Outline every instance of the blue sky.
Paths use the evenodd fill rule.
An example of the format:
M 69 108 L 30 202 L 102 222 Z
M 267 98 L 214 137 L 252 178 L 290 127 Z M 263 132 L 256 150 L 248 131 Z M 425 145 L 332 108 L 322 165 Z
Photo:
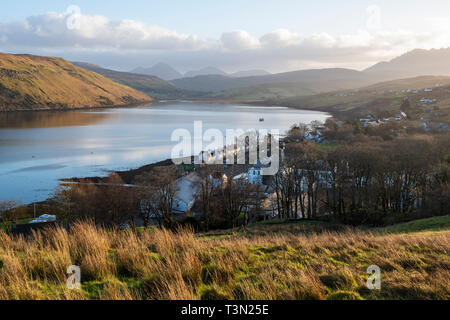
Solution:
M 338 19 L 339 15 L 348 12 L 348 7 L 359 8 L 363 15 L 366 6 L 361 0 L 348 1 L 343 5 L 337 5 L 337 1 L 298 1 L 293 0 L 279 1 L 268 0 L 250 1 L 240 1 L 234 0 L 222 1 L 200 0 L 172 0 L 156 1 L 134 0 L 126 1 L 120 0 L 62 1 L 40 0 L 32 0 L 28 1 L 10 1 L 2 4 L 0 19 L 23 19 L 32 15 L 43 14 L 50 11 L 63 12 L 68 6 L 73 4 L 78 5 L 84 14 L 101 14 L 113 19 L 134 19 L 180 31 L 198 34 L 202 36 L 219 36 L 222 32 L 238 29 L 244 29 L 250 32 L 258 34 L 278 28 L 301 29 L 311 32 L 314 28 L 322 25 L 325 30 L 328 24 L 339 29 L 351 28 L 351 22 L 347 19 Z M 338 25 L 333 23 L 340 21 Z
M 307 33 L 319 31 L 336 32 L 349 32 L 363 25 L 366 19 L 365 10 L 369 5 L 379 5 L 385 16 L 384 22 L 395 27 L 407 26 L 421 28 L 420 23 L 424 16 L 433 16 L 447 18 L 450 11 L 450 0 L 397 0 L 393 1 L 371 0 L 345 0 L 341 1 L 331 0 L 310 1 L 296 0 L 222 0 L 130 0 L 126 1 L 120 0 L 57 0 L 18 0 L 16 1 L 2 1 L 0 15 L 0 21 L 6 19 L 18 20 L 34 15 L 43 14 L 50 11 L 63 12 L 70 5 L 78 5 L 85 14 L 98 14 L 106 16 L 112 19 L 134 19 L 176 30 L 182 32 L 195 33 L 201 36 L 217 37 L 223 32 L 238 29 L 244 29 L 256 35 L 261 35 L 266 32 L 279 28 L 293 29 Z
M 334 64 L 329 52 L 330 46 L 335 46 L 336 66 L 361 68 L 381 59 L 391 58 L 415 47 L 431 48 L 448 46 L 450 0 L 397 0 L 393 1 L 381 0 L 324 0 L 318 1 L 286 0 L 229 0 L 225 1 L 209 0 L 175 0 L 153 1 L 136 0 L 84 1 L 17 0 L 0 3 L 0 49 L 9 52 L 55 53 L 68 58 L 93 59 L 97 64 L 104 60 L 107 66 L 123 69 L 134 67 L 133 63 L 124 63 L 121 56 L 126 52 L 136 57 L 135 63 L 152 64 L 164 59 L 182 69 L 201 67 L 203 61 L 231 70 L 245 67 L 269 69 L 274 72 L 298 68 L 329 66 Z M 102 46 L 96 45 L 89 26 L 83 26 L 82 32 L 65 34 L 63 38 L 74 36 L 73 48 L 61 39 L 62 35 L 54 30 L 50 32 L 55 37 L 36 35 L 38 30 L 49 28 L 57 23 L 54 17 L 47 18 L 48 12 L 64 13 L 69 5 L 77 5 L 85 16 L 102 16 L 110 21 L 110 27 L 116 22 L 131 20 L 150 27 L 155 27 L 175 33 L 182 38 L 174 42 L 173 37 L 159 46 L 153 45 L 140 46 L 130 30 L 130 39 L 112 39 Z M 369 6 L 376 6 L 379 14 L 378 27 L 368 31 Z M 275 52 L 280 43 L 281 36 L 284 40 L 283 45 L 293 54 Z M 262 43 L 261 39 L 274 39 L 273 32 L 281 29 L 286 31 L 275 35 L 276 41 Z M 32 28 L 24 28 L 16 24 L 27 19 Z M 162 38 L 159 34 L 144 38 L 148 42 Z M 371 52 L 361 53 L 362 47 L 371 47 Z M 351 47 L 356 47 L 356 55 L 349 52 Z M 234 53 L 242 49 L 242 59 Z M 294 53 L 305 56 L 293 60 Z M 382 48 L 373 44 L 380 41 L 384 44 Z M 148 29 L 145 34 L 154 33 L 157 31 Z M 251 54 L 256 54 L 257 60 L 250 59 Z M 392 51 L 387 50 L 389 46 L 395 46 Z M 229 41 L 224 45 L 224 35 Z M 188 44 L 185 36 L 191 37 Z M 351 55 L 357 60 L 352 63 Z M 218 61 L 213 60 L 214 56 L 219 57 Z M 238 31 L 242 33 L 227 34 Z M 321 52 L 318 47 L 325 48 Z

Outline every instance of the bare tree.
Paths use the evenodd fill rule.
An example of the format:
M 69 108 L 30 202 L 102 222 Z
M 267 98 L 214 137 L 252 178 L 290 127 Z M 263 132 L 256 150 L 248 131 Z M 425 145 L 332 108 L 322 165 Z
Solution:
M 59 204 L 60 218 L 68 223 L 81 219 L 92 219 L 95 223 L 119 227 L 122 225 L 129 224 L 133 226 L 138 210 L 137 198 L 134 189 L 126 185 L 118 174 L 112 174 L 101 183 L 90 181 L 74 184 L 61 189 L 55 198 Z
M 219 171 L 213 166 L 207 165 L 203 165 L 197 172 L 200 177 L 200 191 L 198 196 L 204 221 L 205 221 L 205 227 L 207 231 L 209 230 L 213 213 L 213 207 L 214 196 L 217 190 L 215 183 L 215 176 L 223 176 L 223 172 Z
M 12 200 L 7 200 L 9 201 L 0 201 L 0 217 L 1 221 L 5 222 L 9 221 L 13 221 L 15 220 L 14 209 L 20 204 L 16 201 Z
M 309 129 L 307 125 L 303 123 L 299 123 L 299 124 L 292 126 L 290 130 L 288 131 L 287 136 L 288 140 L 298 142 L 300 142 L 304 140 L 305 136 Z
M 175 181 L 177 177 L 177 170 L 175 166 L 168 166 L 164 167 L 157 167 L 149 172 L 137 177 L 138 184 L 143 187 L 140 194 L 142 211 L 141 216 L 148 222 L 148 217 L 154 217 L 160 226 L 165 226 L 169 228 L 174 227 L 174 217 L 173 213 L 174 199 L 176 190 Z
M 218 203 L 222 215 L 230 222 L 232 227 L 236 227 L 238 218 L 242 214 L 247 215 L 253 209 L 252 205 L 254 204 L 253 199 L 255 196 L 255 188 L 246 178 L 233 179 L 231 174 L 229 178 L 224 177 L 221 182 L 218 192 Z

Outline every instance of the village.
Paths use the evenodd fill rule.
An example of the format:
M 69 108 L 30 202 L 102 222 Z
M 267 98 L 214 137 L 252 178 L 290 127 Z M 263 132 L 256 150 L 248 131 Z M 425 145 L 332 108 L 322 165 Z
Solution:
M 331 201 L 328 194 L 336 192 L 336 164 L 332 165 L 329 158 L 343 148 L 353 148 L 369 139 L 372 147 L 389 148 L 393 141 L 423 134 L 444 139 L 450 128 L 445 116 L 449 100 L 447 87 L 441 83 L 419 89 L 374 90 L 371 95 L 396 95 L 397 111 L 378 112 L 371 109 L 363 116 L 341 119 L 333 117 L 328 119 L 326 123 L 297 124 L 279 138 L 279 171 L 267 176 L 264 171 L 270 163 L 271 146 L 263 138 L 259 155 L 266 154 L 264 158 L 250 158 L 251 140 L 260 138 L 248 132 L 242 135 L 246 144 L 239 146 L 236 139 L 235 144 L 214 150 L 205 150 L 194 156 L 174 161 L 169 160 L 134 170 L 114 173 L 105 178 L 85 179 L 62 182 L 62 188 L 53 199 L 21 208 L 16 215 L 5 214 L 3 220 L 10 215 L 10 227 L 18 233 L 28 233 L 32 230 L 49 224 L 66 223 L 78 218 L 93 218 L 107 224 L 117 224 L 122 228 L 128 228 L 152 225 L 174 225 L 189 221 L 199 225 L 204 229 L 210 229 L 209 216 L 222 215 L 227 216 L 216 219 L 216 227 L 240 226 L 280 218 L 287 219 L 328 218 L 338 211 L 355 210 L 356 206 L 353 199 L 351 208 L 336 208 L 336 199 Z M 353 175 L 347 174 L 339 184 L 347 185 L 341 192 L 349 194 L 340 196 L 354 198 L 351 185 L 355 183 Z M 101 199 L 111 199 L 111 189 L 117 189 L 118 203 L 104 207 Z M 350 92 L 334 94 L 342 98 L 361 95 L 366 98 L 367 92 L 354 90 Z M 409 210 L 418 211 L 422 200 L 414 199 Z M 301 154 L 310 153 L 314 160 L 308 161 Z M 404 199 L 395 210 L 403 211 Z M 390 206 L 378 202 L 375 208 Z M 116 218 L 104 213 L 115 212 Z M 92 198 L 87 194 L 91 188 Z M 264 122 L 264 118 L 259 118 L 259 122 Z

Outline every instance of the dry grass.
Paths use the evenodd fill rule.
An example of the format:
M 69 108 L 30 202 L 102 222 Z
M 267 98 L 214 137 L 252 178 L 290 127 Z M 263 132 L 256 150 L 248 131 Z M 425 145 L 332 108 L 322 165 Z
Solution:
M 0 111 L 64 109 L 84 107 L 97 107 L 117 105 L 126 105 L 139 102 L 150 102 L 152 98 L 143 93 L 95 73 L 75 66 L 69 62 L 60 58 L 47 57 L 28 55 L 15 55 L 0 53 Z
M 450 266 L 449 249 L 450 231 L 409 234 L 374 234 L 356 230 L 306 232 L 305 227 L 281 226 L 260 226 L 249 231 L 226 236 L 206 235 L 198 236 L 187 230 L 175 233 L 165 230 L 115 231 L 105 230 L 88 223 L 79 223 L 68 231 L 61 229 L 49 230 L 35 234 L 32 238 L 12 237 L 0 231 L 0 299 L 357 299 L 450 299 Z M 380 266 L 382 271 L 382 289 L 371 291 L 365 287 L 367 267 L 373 264 Z M 82 290 L 67 290 L 66 285 L 66 268 L 72 264 L 80 266 L 82 271 Z

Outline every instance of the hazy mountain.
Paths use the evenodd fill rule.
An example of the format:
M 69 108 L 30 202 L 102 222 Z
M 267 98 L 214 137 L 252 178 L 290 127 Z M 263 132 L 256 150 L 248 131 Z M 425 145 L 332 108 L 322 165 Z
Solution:
M 240 77 L 245 77 L 258 76 L 269 75 L 270 73 L 264 70 L 248 70 L 240 71 L 233 73 L 227 73 L 220 69 L 213 67 L 207 67 L 199 70 L 190 71 L 184 74 L 185 79 L 186 78 L 199 76 L 206 75 L 217 75 L 233 77 L 237 78 Z
M 429 50 L 417 49 L 400 56 L 388 62 L 381 62 L 365 70 L 364 72 L 370 75 L 385 79 L 385 80 L 428 75 L 439 75 L 443 76 L 450 75 L 450 48 L 444 49 L 433 49 Z
M 450 104 L 447 103 L 449 94 L 450 84 L 450 77 L 440 76 L 421 76 L 419 77 L 409 78 L 387 81 L 373 84 L 369 86 L 359 87 L 358 90 L 344 90 L 322 93 L 315 95 L 307 95 L 292 97 L 288 97 L 285 99 L 268 99 L 267 103 L 279 104 L 301 109 L 308 109 L 330 112 L 337 115 L 342 119 L 353 119 L 371 114 L 385 117 L 389 117 L 399 113 L 404 97 L 408 97 L 411 104 L 415 107 L 421 107 L 423 104 L 420 100 L 424 97 L 431 99 L 436 99 L 439 107 L 440 119 L 446 119 L 450 109 Z M 432 92 L 425 92 L 425 88 L 432 88 Z
M 322 90 L 333 90 L 337 88 L 345 89 L 346 88 L 353 88 L 374 83 L 371 79 L 369 75 L 358 71 L 347 69 L 316 69 L 312 70 L 305 70 L 259 76 L 234 78 L 226 76 L 218 75 L 196 76 L 197 77 L 177 79 L 172 81 L 178 87 L 188 90 L 206 92 L 218 92 L 226 90 L 269 84 L 287 84 L 297 83 L 305 85 L 309 83 L 316 84 L 313 86 L 320 86 Z
M 236 100 L 248 100 L 257 101 L 273 99 L 280 99 L 284 98 L 308 95 L 313 95 L 322 92 L 322 91 L 318 85 L 310 83 L 274 83 L 272 84 L 265 84 L 227 90 L 219 92 L 207 93 L 205 97 L 213 99 Z
M 0 110 L 37 110 L 60 109 L 122 105 L 126 105 L 153 100 L 148 95 L 124 85 L 115 82 L 101 75 L 76 66 L 65 60 L 60 58 L 46 57 L 30 55 L 13 55 L 0 53 Z
M 234 77 L 244 77 L 259 76 L 270 75 L 270 73 L 264 70 L 246 70 L 244 71 L 240 71 L 233 73 L 229 74 L 229 76 Z
M 173 84 L 167 81 L 154 76 L 116 71 L 103 68 L 99 66 L 87 63 L 79 62 L 72 62 L 76 65 L 83 68 L 100 74 L 113 80 L 148 94 L 153 97 L 161 99 L 172 98 L 182 98 L 192 94 L 185 90 L 178 88 Z
M 183 77 L 183 75 L 175 69 L 169 65 L 165 63 L 159 63 L 150 68 L 138 67 L 131 71 L 131 73 L 141 74 L 155 76 L 165 80 L 170 80 L 177 79 Z
M 187 78 L 205 75 L 221 75 L 225 76 L 228 74 L 223 71 L 217 68 L 213 67 L 207 67 L 197 70 L 190 71 L 184 74 L 184 77 Z
M 409 78 L 392 80 L 378 83 L 365 87 L 359 89 L 359 91 L 373 91 L 380 92 L 382 91 L 387 92 L 409 90 L 408 94 L 415 90 L 419 90 L 421 91 L 426 88 L 439 88 L 445 86 L 450 86 L 450 76 L 419 76 L 417 77 Z
M 380 82 L 429 75 L 445 76 L 450 74 L 450 48 L 444 49 L 425 50 L 419 49 L 411 51 L 388 62 L 381 62 L 361 72 L 348 69 L 326 69 L 304 70 L 276 74 L 245 76 L 246 72 L 228 75 L 206 75 L 173 80 L 173 83 L 180 88 L 204 92 L 210 92 L 210 96 L 220 96 L 241 99 L 245 97 L 256 99 L 269 97 L 285 97 L 299 95 L 304 95 L 310 92 L 314 93 L 359 88 Z

